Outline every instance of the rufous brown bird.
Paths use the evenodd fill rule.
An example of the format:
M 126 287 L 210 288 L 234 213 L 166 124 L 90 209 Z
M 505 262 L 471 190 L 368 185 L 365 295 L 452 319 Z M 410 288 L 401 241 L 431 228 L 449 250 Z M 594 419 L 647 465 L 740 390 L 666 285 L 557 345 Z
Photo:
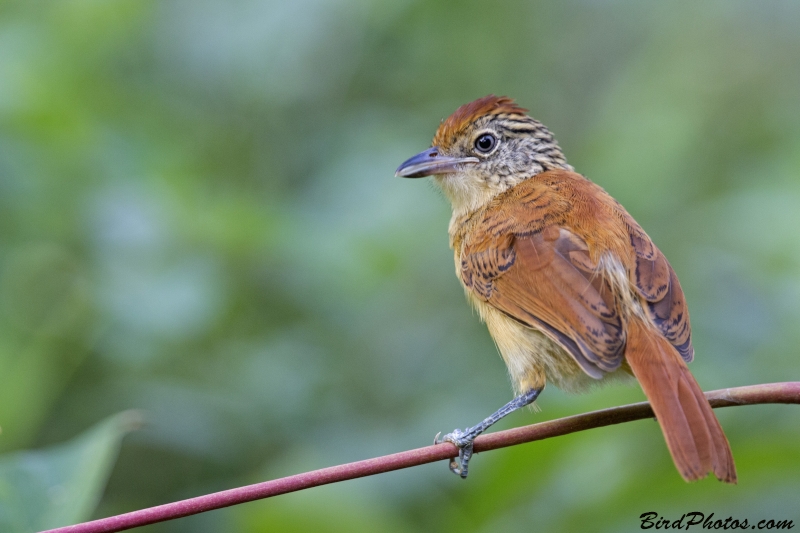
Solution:
M 567 391 L 578 391 L 598 382 L 634 375 L 650 402 L 680 475 L 689 482 L 712 473 L 723 482 L 736 483 L 737 476 L 728 441 L 711 407 L 687 366 L 694 356 L 688 310 L 678 278 L 666 258 L 627 211 L 599 186 L 573 170 L 550 131 L 510 99 L 491 95 L 462 106 L 440 124 L 431 147 L 401 164 L 395 175 L 410 178 L 433 176 L 453 206 L 449 232 L 458 277 L 468 298 L 486 324 L 506 364 L 518 396 L 475 427 L 454 431 L 442 438 L 460 447 L 459 460 L 451 460 L 450 469 L 466 478 L 474 438 L 506 414 L 534 402 L 548 381 Z

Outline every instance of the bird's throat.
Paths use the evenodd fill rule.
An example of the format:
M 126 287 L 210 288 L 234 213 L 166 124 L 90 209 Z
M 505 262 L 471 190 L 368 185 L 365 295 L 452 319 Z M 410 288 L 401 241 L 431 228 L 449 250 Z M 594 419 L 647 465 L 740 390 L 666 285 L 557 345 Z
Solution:
M 434 181 L 441 189 L 450 202 L 454 218 L 459 218 L 477 210 L 490 202 L 493 198 L 520 183 L 523 179 L 509 176 L 504 179 L 494 179 L 486 180 L 468 173 L 456 173 L 434 176 Z

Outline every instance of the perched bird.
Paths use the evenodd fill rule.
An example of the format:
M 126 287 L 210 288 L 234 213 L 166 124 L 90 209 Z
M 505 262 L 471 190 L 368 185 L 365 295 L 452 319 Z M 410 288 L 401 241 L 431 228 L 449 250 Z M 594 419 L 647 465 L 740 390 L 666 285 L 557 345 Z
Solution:
M 475 427 L 450 433 L 442 439 L 460 447 L 460 457 L 449 464 L 452 471 L 466 478 L 474 438 L 506 414 L 534 402 L 549 381 L 566 390 L 577 391 L 599 381 L 634 375 L 650 402 L 680 475 L 689 482 L 712 473 L 723 482 L 736 483 L 737 476 L 728 441 L 704 394 L 686 365 L 694 358 L 688 310 L 678 278 L 663 254 L 622 206 L 594 182 L 573 171 L 550 131 L 509 98 L 490 95 L 462 106 L 440 124 L 431 147 L 401 164 L 395 175 L 410 178 L 433 176 L 453 206 L 449 232 L 458 277 L 468 298 L 486 324 L 506 364 L 518 396 Z

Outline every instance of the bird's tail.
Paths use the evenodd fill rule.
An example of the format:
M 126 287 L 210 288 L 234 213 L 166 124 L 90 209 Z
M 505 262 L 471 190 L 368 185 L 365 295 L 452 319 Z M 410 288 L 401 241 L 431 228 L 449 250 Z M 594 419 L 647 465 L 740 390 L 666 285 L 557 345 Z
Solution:
M 626 352 L 626 358 L 649 401 L 660 425 L 673 460 L 682 477 L 688 482 L 704 478 L 710 470 L 720 480 L 727 483 L 736 483 L 737 476 L 731 451 L 726 437 L 708 401 L 677 350 L 663 337 L 635 316 L 629 324 Z

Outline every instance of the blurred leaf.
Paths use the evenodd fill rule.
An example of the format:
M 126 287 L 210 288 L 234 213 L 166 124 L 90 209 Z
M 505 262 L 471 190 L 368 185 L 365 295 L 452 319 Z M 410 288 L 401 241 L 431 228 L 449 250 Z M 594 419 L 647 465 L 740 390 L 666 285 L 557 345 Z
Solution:
M 92 299 L 84 266 L 67 247 L 51 242 L 30 242 L 23 245 L 5 248 L 5 256 L 0 263 L 0 416 L 5 434 L 0 441 L 0 452 L 28 447 L 51 407 L 89 352 L 93 314 Z
M 134 411 L 125 411 L 107 419 L 68 442 L 41 450 L 10 453 L 0 458 L 0 531 L 11 533 L 33 532 L 76 523 L 89 519 L 99 500 L 116 459 L 122 437 L 140 424 L 140 415 Z

